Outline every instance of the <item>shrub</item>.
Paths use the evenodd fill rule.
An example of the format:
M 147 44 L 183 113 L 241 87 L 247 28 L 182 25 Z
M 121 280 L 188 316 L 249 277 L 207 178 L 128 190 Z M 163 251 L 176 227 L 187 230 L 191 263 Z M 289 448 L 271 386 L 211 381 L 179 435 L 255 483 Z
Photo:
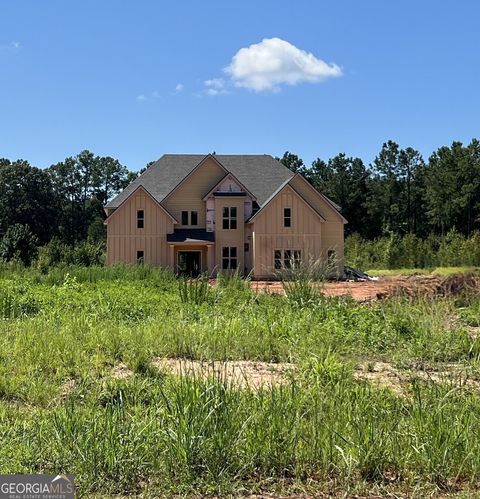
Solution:
M 25 265 L 30 265 L 32 260 L 37 256 L 39 240 L 31 231 L 28 225 L 16 224 L 9 227 L 0 243 L 0 259 L 6 261 L 19 260 Z

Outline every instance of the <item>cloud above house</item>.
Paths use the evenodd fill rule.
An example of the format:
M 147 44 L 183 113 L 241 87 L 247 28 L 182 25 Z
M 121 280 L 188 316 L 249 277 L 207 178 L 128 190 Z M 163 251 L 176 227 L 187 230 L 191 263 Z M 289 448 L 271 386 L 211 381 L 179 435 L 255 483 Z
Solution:
M 228 93 L 226 81 L 222 78 L 212 78 L 204 81 L 206 95 L 215 96 L 224 94 Z
M 229 75 L 235 86 L 249 89 L 256 92 L 269 91 L 278 91 L 282 85 L 296 85 L 302 83 L 317 83 L 333 77 L 338 77 L 342 75 L 342 69 L 335 63 L 328 63 L 310 53 L 300 49 L 287 41 L 277 38 L 270 38 L 241 49 L 234 55 L 231 62 L 225 69 L 225 73 Z

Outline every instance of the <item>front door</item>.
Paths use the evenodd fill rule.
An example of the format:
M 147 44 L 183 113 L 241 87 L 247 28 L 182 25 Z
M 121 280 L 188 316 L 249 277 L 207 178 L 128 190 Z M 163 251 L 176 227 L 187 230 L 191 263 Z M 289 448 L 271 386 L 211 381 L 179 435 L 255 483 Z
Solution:
M 200 274 L 201 270 L 201 251 L 178 251 L 178 269 L 180 274 L 192 277 L 196 277 Z

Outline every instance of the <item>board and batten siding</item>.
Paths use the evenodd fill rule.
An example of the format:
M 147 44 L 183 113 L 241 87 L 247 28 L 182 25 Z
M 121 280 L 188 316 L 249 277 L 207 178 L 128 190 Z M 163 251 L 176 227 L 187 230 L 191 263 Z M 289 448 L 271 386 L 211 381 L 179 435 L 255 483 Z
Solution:
M 225 171 L 220 167 L 216 161 L 211 158 L 207 158 L 204 162 L 187 177 L 184 180 L 162 203 L 169 213 L 179 222 L 176 228 L 187 228 L 193 226 L 187 225 L 181 225 L 181 211 L 198 211 L 198 225 L 192 227 L 197 228 L 206 228 L 206 204 L 202 199 L 225 175 Z
M 158 266 L 164 267 L 171 266 L 169 249 L 166 242 L 166 234 L 173 232 L 174 226 L 172 218 L 140 187 L 136 192 L 131 195 L 107 220 L 107 265 L 123 262 L 128 263 L 136 263 L 137 251 L 143 250 L 145 262 Z M 137 229 L 137 210 L 144 210 L 144 229 Z
M 244 211 L 245 197 L 215 197 L 215 259 L 217 271 L 222 270 L 222 255 L 224 247 L 237 247 L 237 265 L 240 272 L 243 272 L 245 268 L 244 249 L 244 238 L 245 234 L 244 221 Z M 223 207 L 236 207 L 237 211 L 237 229 L 223 229 Z
M 312 209 L 288 184 L 282 189 L 256 217 L 253 222 L 252 233 L 254 277 L 272 277 L 277 272 L 274 267 L 274 250 L 301 250 L 302 260 L 321 257 L 322 225 L 321 218 Z M 292 220 L 291 227 L 284 227 L 284 208 L 291 208 Z
M 303 177 L 295 176 L 290 182 L 293 188 L 318 212 L 322 215 L 325 221 L 322 225 L 322 243 L 321 250 L 324 259 L 330 250 L 336 251 L 337 269 L 338 274 L 343 274 L 344 258 L 344 220 L 340 214 L 328 204 L 328 203 Z

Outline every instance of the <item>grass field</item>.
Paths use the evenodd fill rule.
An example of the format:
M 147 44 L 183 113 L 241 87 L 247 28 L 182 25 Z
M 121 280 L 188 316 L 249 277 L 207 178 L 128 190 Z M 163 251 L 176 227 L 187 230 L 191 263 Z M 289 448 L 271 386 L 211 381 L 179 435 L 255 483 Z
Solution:
M 480 344 L 476 334 L 480 328 L 480 298 L 474 294 L 438 300 L 396 298 L 364 305 L 347 298 L 325 299 L 312 290 L 291 286 L 286 296 L 254 293 L 238 279 L 222 279 L 214 289 L 201 282 L 185 284 L 167 273 L 141 266 L 137 267 L 53 269 L 45 274 L 30 270 L 0 270 L 0 473 L 74 473 L 81 497 L 201 495 L 218 495 L 259 493 L 308 494 L 331 493 L 425 496 L 432 494 L 478 498 L 480 473 Z M 251 386 L 208 369 L 208 360 L 253 361 L 285 366 L 280 381 Z M 172 373 L 160 360 L 173 359 L 205 360 L 205 369 Z
M 422 268 L 412 268 L 390 269 L 374 269 L 366 271 L 370 276 L 394 276 L 401 275 L 405 276 L 418 275 L 429 275 L 446 276 L 461 273 L 466 273 L 480 270 L 476 267 L 466 266 L 464 267 L 436 267 L 428 269 Z

